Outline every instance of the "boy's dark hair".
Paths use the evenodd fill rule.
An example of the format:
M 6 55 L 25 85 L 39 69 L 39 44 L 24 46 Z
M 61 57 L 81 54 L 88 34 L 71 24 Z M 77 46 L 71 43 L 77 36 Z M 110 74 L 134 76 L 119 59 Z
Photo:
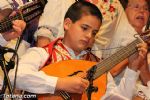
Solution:
M 70 6 L 70 7 L 66 13 L 65 18 L 70 18 L 71 19 L 73 23 L 80 19 L 83 15 L 91 15 L 96 16 L 102 23 L 102 15 L 99 9 L 93 4 L 86 1 L 80 1 L 76 2 Z

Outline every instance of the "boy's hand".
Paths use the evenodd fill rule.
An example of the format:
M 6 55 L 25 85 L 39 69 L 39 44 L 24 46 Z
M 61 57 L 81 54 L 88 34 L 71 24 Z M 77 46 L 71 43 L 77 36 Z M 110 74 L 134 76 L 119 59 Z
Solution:
M 63 90 L 67 92 L 74 93 L 83 93 L 86 89 L 88 87 L 89 83 L 88 81 L 80 77 L 74 76 L 72 77 L 59 78 L 56 86 L 56 90 Z
M 137 45 L 138 49 L 139 52 L 137 52 L 129 57 L 129 68 L 135 71 L 137 71 L 140 67 L 141 66 L 144 64 L 145 60 L 148 60 L 146 59 L 147 57 L 147 53 L 148 49 L 147 51 L 148 47 L 146 43 L 141 43 Z
M 6 41 L 11 41 L 9 40 L 14 39 L 20 36 L 25 28 L 26 27 L 26 23 L 22 20 L 16 20 L 12 22 L 13 24 L 13 29 L 10 31 L 3 33 L 2 34 Z

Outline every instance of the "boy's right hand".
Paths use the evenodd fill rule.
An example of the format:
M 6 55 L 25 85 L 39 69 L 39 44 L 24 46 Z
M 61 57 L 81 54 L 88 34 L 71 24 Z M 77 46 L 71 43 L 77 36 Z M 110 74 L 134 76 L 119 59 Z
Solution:
M 89 83 L 88 81 L 80 77 L 74 76 L 72 77 L 59 78 L 57 82 L 56 89 L 57 90 L 61 91 L 59 90 L 61 90 L 72 93 L 83 93 L 86 89 L 88 87 Z

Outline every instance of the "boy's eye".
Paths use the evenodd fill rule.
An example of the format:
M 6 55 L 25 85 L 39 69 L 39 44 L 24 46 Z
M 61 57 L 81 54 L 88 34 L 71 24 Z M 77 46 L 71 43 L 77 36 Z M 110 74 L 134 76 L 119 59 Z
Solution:
M 95 35 L 99 32 L 97 31 L 93 31 L 92 34 L 93 36 L 97 36 Z
M 98 32 L 92 32 L 92 34 L 94 37 L 97 33 Z
M 81 27 L 83 31 L 88 30 L 88 27 L 85 26 L 81 26 Z

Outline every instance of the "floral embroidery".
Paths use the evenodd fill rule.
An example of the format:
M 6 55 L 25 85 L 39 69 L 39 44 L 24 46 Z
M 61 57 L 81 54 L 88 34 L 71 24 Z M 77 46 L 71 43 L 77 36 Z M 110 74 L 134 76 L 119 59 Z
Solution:
M 97 5 L 101 11 L 103 15 L 104 19 L 106 17 L 112 19 L 113 21 L 113 18 L 118 16 L 118 7 L 117 9 L 119 2 L 118 0 L 99 0 L 98 4 Z
M 113 18 L 118 16 L 118 7 L 117 9 L 118 5 L 117 7 L 118 3 L 120 5 L 118 0 L 86 0 L 86 1 L 96 4 L 98 6 L 102 13 L 104 18 L 107 17 L 107 18 L 111 18 L 113 21 Z

